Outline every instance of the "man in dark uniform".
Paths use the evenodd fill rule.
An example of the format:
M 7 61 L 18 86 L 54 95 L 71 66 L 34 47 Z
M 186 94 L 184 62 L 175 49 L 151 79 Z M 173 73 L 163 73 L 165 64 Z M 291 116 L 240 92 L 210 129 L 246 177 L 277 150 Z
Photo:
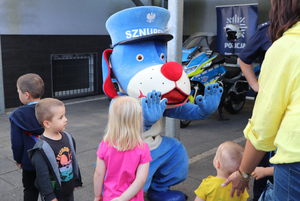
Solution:
M 253 69 L 252 63 L 258 58 L 261 65 L 262 63 L 266 52 L 272 44 L 271 40 L 269 38 L 267 32 L 270 24 L 270 20 L 258 26 L 257 30 L 255 32 L 248 42 L 244 49 L 239 53 L 239 62 L 241 69 L 247 80 L 249 84 L 256 93 L 259 89 L 258 81 L 254 72 Z M 257 201 L 264 189 L 268 180 L 273 181 L 273 177 L 266 177 L 259 180 L 254 180 L 253 195 L 254 196 L 253 201 Z M 270 157 L 270 152 L 266 152 L 265 156 L 261 161 L 258 166 L 265 167 L 270 167 L 269 159 Z
M 251 38 L 250 38 L 245 47 L 239 54 L 239 61 L 241 69 L 245 76 L 249 84 L 255 92 L 259 92 L 258 91 L 259 88 L 257 79 L 254 73 L 252 64 L 258 57 L 261 64 L 263 60 L 265 53 L 271 45 L 272 44 L 270 39 L 268 38 L 267 33 L 270 24 L 270 20 L 258 26 L 257 30 L 255 32 Z

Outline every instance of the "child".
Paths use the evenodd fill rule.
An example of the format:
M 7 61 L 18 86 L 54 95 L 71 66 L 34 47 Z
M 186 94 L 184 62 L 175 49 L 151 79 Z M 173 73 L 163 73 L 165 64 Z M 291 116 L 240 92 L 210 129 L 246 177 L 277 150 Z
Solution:
M 231 199 L 230 194 L 231 186 L 221 187 L 221 185 L 226 179 L 230 175 L 234 172 L 238 170 L 242 159 L 243 153 L 243 147 L 235 143 L 230 141 L 226 141 L 219 146 L 213 161 L 213 165 L 217 171 L 217 177 L 210 176 L 203 180 L 198 189 L 194 191 L 196 195 L 195 201 L 205 201 L 203 200 L 210 201 L 220 200 L 227 201 L 227 200 L 234 201 L 246 201 L 249 196 L 246 190 L 240 197 L 235 196 Z
M 106 134 L 97 151 L 97 164 L 94 176 L 94 185 L 95 201 L 103 200 L 104 201 L 132 200 L 139 201 L 144 200 L 142 187 L 143 187 L 146 181 L 149 169 L 149 163 L 151 160 L 150 151 L 148 145 L 142 141 L 141 135 L 143 127 L 142 110 L 138 101 L 132 97 L 124 96 L 115 99 L 110 108 L 108 126 L 107 124 Z
M 18 108 L 12 112 L 9 116 L 11 127 L 11 142 L 13 154 L 13 157 L 16 162 L 17 166 L 22 170 L 22 179 L 24 190 L 24 201 L 37 201 L 39 193 L 38 189 L 34 186 L 34 182 L 36 178 L 36 173 L 34 168 L 29 158 L 28 159 L 27 151 L 32 148 L 35 144 L 38 138 L 43 132 L 44 130 L 37 120 L 35 116 L 35 105 L 40 99 L 43 94 L 44 90 L 44 83 L 41 77 L 36 74 L 30 73 L 22 76 L 18 78 L 17 83 L 17 91 L 19 95 L 19 100 L 25 105 Z
M 42 199 L 48 201 L 52 200 L 57 201 L 63 200 L 64 201 L 74 201 L 73 191 L 75 186 L 82 186 L 81 177 L 75 153 L 75 142 L 71 135 L 64 131 L 67 123 L 67 119 L 65 115 L 65 107 L 62 101 L 51 98 L 44 98 L 36 106 L 36 117 L 45 130 L 42 136 L 38 140 L 35 146 L 27 152 L 36 170 L 37 176 L 35 184 L 42 196 Z

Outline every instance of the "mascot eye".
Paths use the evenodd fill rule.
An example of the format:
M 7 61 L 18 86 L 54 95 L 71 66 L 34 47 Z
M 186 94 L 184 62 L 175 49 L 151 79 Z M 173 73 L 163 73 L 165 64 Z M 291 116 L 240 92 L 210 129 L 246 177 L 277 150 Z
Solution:
M 136 58 L 138 61 L 142 61 L 144 58 L 144 56 L 140 54 L 136 56 Z
M 165 58 L 165 57 L 164 53 L 161 53 L 160 57 L 163 61 Z

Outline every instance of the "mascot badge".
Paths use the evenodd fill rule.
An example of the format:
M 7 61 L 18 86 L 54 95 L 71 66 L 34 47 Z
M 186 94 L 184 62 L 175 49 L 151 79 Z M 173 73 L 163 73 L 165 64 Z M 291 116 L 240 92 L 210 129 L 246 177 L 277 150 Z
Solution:
M 106 27 L 111 37 L 113 49 L 108 49 L 104 51 L 102 60 L 103 82 L 103 90 L 107 96 L 113 98 L 117 96 L 130 96 L 139 100 L 142 104 L 145 131 L 143 134 L 144 141 L 147 142 L 151 151 L 152 160 L 150 166 L 148 177 L 143 189 L 151 201 L 177 201 L 186 200 L 185 194 L 179 191 L 170 190 L 170 187 L 179 183 L 186 179 L 188 171 L 188 157 L 185 148 L 176 138 L 162 136 L 162 117 L 168 117 L 182 119 L 193 120 L 206 119 L 216 110 L 219 104 L 223 89 L 217 84 L 211 84 L 206 87 L 204 96 L 200 95 L 196 98 L 196 104 L 187 103 L 190 92 L 190 82 L 181 65 L 175 62 L 167 62 L 167 41 L 171 40 L 173 36 L 164 32 L 170 16 L 169 11 L 161 7 L 147 6 L 141 6 L 123 10 L 111 16 L 106 23 Z M 111 77 L 112 71 L 120 87 L 120 92 L 117 93 L 112 82 Z

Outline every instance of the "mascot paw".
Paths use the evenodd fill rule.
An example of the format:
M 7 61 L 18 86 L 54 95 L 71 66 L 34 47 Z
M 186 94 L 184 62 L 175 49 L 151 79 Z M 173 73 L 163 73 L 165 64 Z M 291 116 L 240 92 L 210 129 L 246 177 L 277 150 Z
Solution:
M 186 201 L 188 197 L 183 193 L 179 191 L 174 190 L 160 191 L 156 191 L 150 188 L 147 192 L 147 198 L 152 201 Z
M 200 109 L 200 115 L 204 117 L 208 117 L 208 116 L 216 111 L 219 105 L 223 91 L 223 89 L 218 83 L 214 83 L 212 84 L 208 84 L 205 88 L 205 92 L 204 97 L 201 95 L 197 96 L 196 98 L 196 102 Z
M 142 100 L 142 106 L 144 123 L 145 127 L 150 127 L 158 121 L 162 116 L 166 108 L 167 104 L 167 100 L 165 97 L 162 101 L 161 98 L 161 92 L 153 90 L 153 91 L 147 94 L 147 99 L 144 97 Z

